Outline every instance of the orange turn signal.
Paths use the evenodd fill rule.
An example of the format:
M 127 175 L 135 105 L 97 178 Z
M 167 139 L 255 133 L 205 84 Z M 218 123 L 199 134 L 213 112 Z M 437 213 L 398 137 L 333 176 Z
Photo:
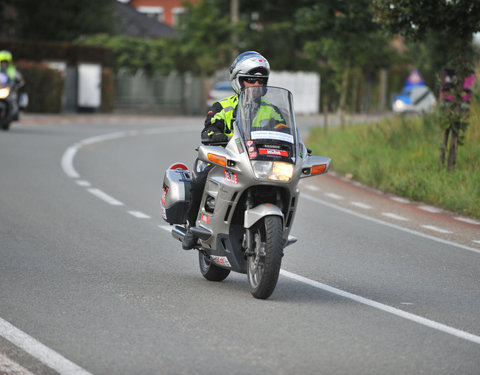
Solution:
M 325 172 L 327 165 L 325 164 L 322 164 L 318 165 L 314 165 L 311 170 L 311 175 L 319 174 Z
M 226 165 L 227 167 L 227 161 L 226 157 L 210 153 L 208 153 L 208 159 L 213 163 L 218 164 L 225 167 Z

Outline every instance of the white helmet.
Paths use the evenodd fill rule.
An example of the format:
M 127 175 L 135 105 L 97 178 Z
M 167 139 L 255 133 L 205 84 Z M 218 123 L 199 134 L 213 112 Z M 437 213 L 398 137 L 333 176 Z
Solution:
M 235 59 L 230 68 L 230 79 L 233 90 L 239 94 L 243 87 L 242 77 L 254 76 L 260 78 L 264 78 L 265 82 L 264 83 L 266 86 L 270 71 L 270 67 L 268 62 L 260 53 L 253 51 L 248 51 L 241 54 Z

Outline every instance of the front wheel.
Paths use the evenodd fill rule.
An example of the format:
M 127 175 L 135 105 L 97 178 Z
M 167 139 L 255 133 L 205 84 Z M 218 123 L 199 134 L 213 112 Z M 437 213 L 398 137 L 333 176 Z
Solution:
M 219 267 L 212 263 L 208 255 L 204 254 L 203 252 L 199 251 L 199 262 L 200 270 L 204 278 L 210 281 L 222 281 L 230 274 L 230 270 Z
M 279 275 L 283 253 L 283 229 L 281 216 L 267 216 L 256 223 L 253 229 L 254 243 L 253 255 L 248 256 L 247 263 L 247 274 L 251 293 L 255 298 L 262 299 L 268 298 L 274 292 Z

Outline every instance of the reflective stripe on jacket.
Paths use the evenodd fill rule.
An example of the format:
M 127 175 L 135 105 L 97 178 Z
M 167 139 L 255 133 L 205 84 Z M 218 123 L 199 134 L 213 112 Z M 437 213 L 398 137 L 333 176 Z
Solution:
M 205 129 L 210 128 L 209 131 L 213 131 L 213 127 L 222 132 L 226 135 L 229 136 L 233 135 L 233 129 L 231 126 L 231 121 L 234 116 L 236 108 L 238 104 L 238 100 L 239 94 L 234 95 L 229 97 L 221 100 L 215 103 L 212 107 L 212 109 L 207 116 L 207 119 L 205 123 Z

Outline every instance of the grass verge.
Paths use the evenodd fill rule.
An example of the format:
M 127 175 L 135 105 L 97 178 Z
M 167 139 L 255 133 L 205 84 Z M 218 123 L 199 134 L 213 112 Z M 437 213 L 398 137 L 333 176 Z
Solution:
M 473 105 L 471 112 L 471 123 L 465 134 L 464 145 L 459 147 L 456 172 L 449 172 L 445 168 L 439 169 L 439 157 L 443 133 L 439 125 L 439 118 L 437 114 L 428 114 L 421 117 L 410 117 L 400 116 L 388 118 L 376 123 L 352 125 L 345 128 L 329 128 L 327 136 L 321 127 L 313 128 L 309 137 L 308 144 L 315 154 L 332 157 L 331 169 L 344 175 L 352 175 L 353 179 L 386 192 L 434 205 L 445 209 L 476 218 L 480 218 L 480 105 Z

